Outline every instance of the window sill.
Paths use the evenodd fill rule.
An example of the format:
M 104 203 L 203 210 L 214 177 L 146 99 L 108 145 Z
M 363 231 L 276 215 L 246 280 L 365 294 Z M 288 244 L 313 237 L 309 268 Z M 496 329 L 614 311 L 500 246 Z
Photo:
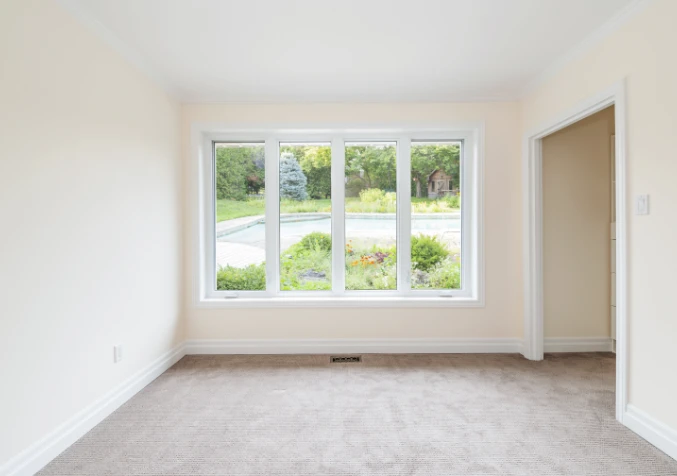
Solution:
M 366 297 L 298 297 L 274 297 L 252 298 L 243 297 L 233 298 L 202 298 L 195 304 L 195 308 L 225 309 L 230 308 L 404 308 L 481 308 L 485 306 L 484 301 L 474 297 Z

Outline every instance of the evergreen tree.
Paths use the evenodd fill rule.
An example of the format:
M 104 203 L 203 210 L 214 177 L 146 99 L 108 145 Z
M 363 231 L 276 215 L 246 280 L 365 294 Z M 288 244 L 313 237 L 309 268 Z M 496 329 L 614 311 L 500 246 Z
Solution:
M 300 165 L 292 153 L 281 153 L 280 166 L 280 197 L 297 201 L 308 200 L 308 195 L 306 189 L 307 179 Z

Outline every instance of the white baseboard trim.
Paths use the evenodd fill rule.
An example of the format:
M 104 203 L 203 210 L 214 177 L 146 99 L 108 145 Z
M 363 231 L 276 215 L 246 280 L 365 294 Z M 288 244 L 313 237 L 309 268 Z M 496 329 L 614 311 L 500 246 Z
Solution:
M 544 352 L 556 353 L 571 352 L 611 352 L 613 344 L 611 337 L 573 337 L 571 338 L 546 338 L 544 341 Z
M 672 458 L 677 460 L 677 431 L 656 420 L 643 411 L 633 405 L 628 404 L 623 415 L 623 424 Z
M 0 475 L 7 476 L 25 476 L 33 475 L 123 404 L 177 362 L 184 356 L 184 345 L 180 344 L 157 359 L 68 420 L 41 439 L 5 463 L 0 469 Z
M 186 341 L 185 351 L 187 355 L 202 354 L 317 354 L 340 353 L 520 353 L 522 349 L 522 340 L 509 338 L 489 339 L 485 338 L 475 339 L 470 338 L 440 339 L 308 339 L 286 340 L 192 340 Z
M 142 389 L 186 355 L 207 354 L 316 354 L 343 353 L 521 353 L 524 349 L 522 339 L 510 338 L 386 339 L 339 339 L 249 340 L 188 340 L 163 355 L 44 437 L 5 463 L 0 469 L 0 476 L 16 476 L 33 475 Z M 677 432 L 633 406 L 628 404 L 622 423 L 673 458 L 677 459 Z M 580 352 L 611 351 L 613 341 L 609 338 L 547 338 L 545 342 L 545 352 Z

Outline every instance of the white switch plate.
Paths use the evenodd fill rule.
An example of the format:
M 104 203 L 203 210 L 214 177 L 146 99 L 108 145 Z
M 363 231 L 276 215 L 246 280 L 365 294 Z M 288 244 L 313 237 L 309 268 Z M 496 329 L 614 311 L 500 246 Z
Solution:
M 117 363 L 121 361 L 123 357 L 123 348 L 121 344 L 119 344 L 114 346 L 114 363 Z
M 636 215 L 649 215 L 649 195 L 644 194 L 642 195 L 637 195 L 635 203 L 635 211 Z

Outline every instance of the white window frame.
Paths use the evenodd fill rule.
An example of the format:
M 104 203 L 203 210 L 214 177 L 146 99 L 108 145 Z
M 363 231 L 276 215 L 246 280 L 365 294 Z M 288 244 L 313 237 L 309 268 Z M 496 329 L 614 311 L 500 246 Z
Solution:
M 193 303 L 195 307 L 223 308 L 300 307 L 484 307 L 483 227 L 483 124 L 459 125 L 362 127 L 280 127 L 240 128 L 217 125 L 192 125 L 193 208 L 195 212 L 193 258 Z M 330 142 L 332 149 L 332 291 L 279 291 L 280 256 L 279 241 L 279 144 L 289 142 Z M 353 142 L 376 142 L 381 141 L 397 142 L 397 290 L 344 290 L 345 278 L 344 252 L 345 246 L 345 144 Z M 458 141 L 463 143 L 461 150 L 461 236 L 462 290 L 411 290 L 411 212 L 410 149 L 412 141 Z M 265 143 L 265 183 L 266 291 L 215 291 L 215 205 L 214 142 Z

